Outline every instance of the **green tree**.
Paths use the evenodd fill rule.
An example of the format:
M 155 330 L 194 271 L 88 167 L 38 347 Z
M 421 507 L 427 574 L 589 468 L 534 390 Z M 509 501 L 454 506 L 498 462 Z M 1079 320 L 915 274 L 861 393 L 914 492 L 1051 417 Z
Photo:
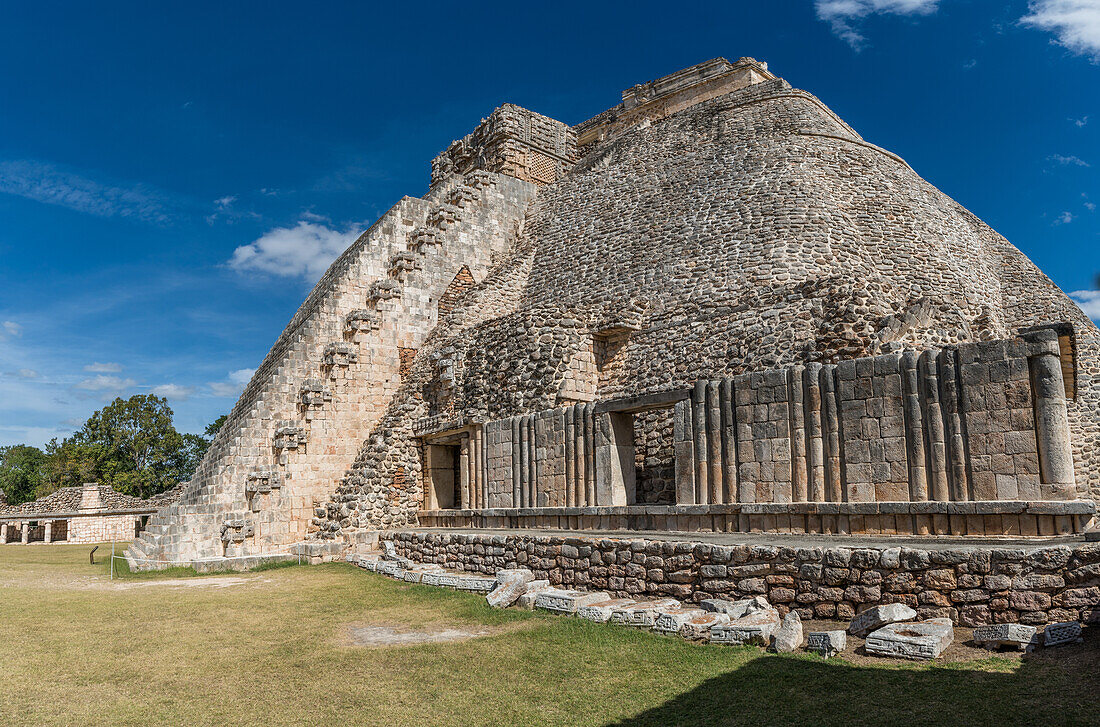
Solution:
M 58 447 L 55 454 L 57 476 L 66 484 L 71 483 L 74 476 L 85 481 L 95 480 L 111 486 L 120 492 L 146 498 L 175 486 L 179 481 L 189 478 L 205 450 L 205 441 L 199 436 L 180 434 L 173 425 L 173 414 L 166 399 L 152 395 L 136 395 L 126 399 L 118 398 L 91 416 L 80 429 Z
M 10 446 L 0 447 L 0 490 L 9 504 L 18 504 L 35 499 L 45 479 L 46 474 L 47 456 L 43 451 L 33 446 L 20 444 Z
M 204 434 L 208 439 L 212 440 L 227 420 L 227 415 L 221 415 L 205 428 Z

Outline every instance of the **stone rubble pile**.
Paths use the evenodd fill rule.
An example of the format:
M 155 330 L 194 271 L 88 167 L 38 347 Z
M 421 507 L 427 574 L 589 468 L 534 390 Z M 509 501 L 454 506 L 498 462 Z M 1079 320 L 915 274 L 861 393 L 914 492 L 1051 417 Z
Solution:
M 548 580 L 536 580 L 532 571 L 523 567 L 499 570 L 494 577 L 447 571 L 441 565 L 418 563 L 397 554 L 392 542 L 382 541 L 383 553 L 349 553 L 345 559 L 358 567 L 402 581 L 484 594 L 488 604 L 496 609 L 515 606 L 577 616 L 594 622 L 644 628 L 697 641 L 729 645 L 758 645 L 776 653 L 791 653 L 803 648 L 826 659 L 846 650 L 849 635 L 865 638 L 864 650 L 869 655 L 916 660 L 935 660 L 954 640 L 954 625 L 948 617 L 917 620 L 918 612 L 898 602 L 864 609 L 851 619 L 847 631 L 837 630 L 805 633 L 799 613 L 791 608 L 784 617 L 763 595 L 736 601 L 717 598 L 702 599 L 698 604 L 685 604 L 674 598 L 616 598 L 603 591 L 588 591 L 553 587 Z M 1031 651 L 1041 643 L 1037 627 L 1015 623 L 982 626 L 973 631 L 973 644 L 990 650 L 1005 647 Z M 1049 625 L 1042 634 L 1042 644 L 1050 646 L 1082 642 L 1082 627 L 1076 621 Z

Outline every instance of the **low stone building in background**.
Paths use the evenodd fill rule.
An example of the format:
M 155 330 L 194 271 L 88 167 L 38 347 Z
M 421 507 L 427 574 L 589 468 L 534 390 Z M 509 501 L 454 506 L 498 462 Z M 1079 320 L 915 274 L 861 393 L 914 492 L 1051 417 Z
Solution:
M 882 536 L 1037 537 L 1078 534 L 1090 526 L 1100 494 L 1100 329 L 1018 249 L 921 177 L 900 157 L 868 142 L 815 97 L 775 77 L 761 61 L 718 58 L 622 92 L 621 103 L 574 127 L 507 103 L 433 160 L 428 194 L 402 199 L 342 254 L 311 292 L 258 369 L 179 500 L 157 513 L 128 553 L 132 568 L 276 553 L 306 541 L 341 547 L 410 527 L 743 532 Z
M 147 500 L 120 493 L 108 486 L 91 483 L 78 487 L 62 488 L 40 499 L 18 505 L 10 505 L 0 502 L 0 544 L 44 542 L 89 543 L 132 540 L 140 534 L 151 515 L 177 498 L 181 490 L 180 486 Z

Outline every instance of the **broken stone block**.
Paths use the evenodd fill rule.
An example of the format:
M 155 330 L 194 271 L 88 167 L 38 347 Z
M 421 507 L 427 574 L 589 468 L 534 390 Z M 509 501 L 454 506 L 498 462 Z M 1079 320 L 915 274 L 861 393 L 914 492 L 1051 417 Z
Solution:
M 1081 624 L 1075 622 L 1061 622 L 1048 625 L 1043 632 L 1043 642 L 1044 646 L 1055 646 L 1073 643 L 1079 643 L 1083 641 Z
M 559 613 L 575 614 L 578 608 L 582 606 L 611 599 L 606 592 L 595 592 L 591 593 L 582 591 L 553 589 L 541 592 L 536 598 L 534 607 Z
M 622 609 L 633 605 L 637 602 L 632 599 L 612 599 L 582 606 L 578 608 L 577 615 L 585 619 L 601 623 L 609 621 L 613 612 L 617 609 Z
M 505 608 L 513 604 L 526 590 L 528 583 L 534 580 L 534 574 L 529 569 L 509 569 L 499 571 L 496 575 L 498 586 L 485 596 L 490 607 L 499 608 Z
M 1030 650 L 1037 641 L 1037 627 L 1016 623 L 1005 623 L 982 626 L 974 629 L 972 638 L 975 644 L 983 648 L 992 649 L 1002 647 L 1009 647 L 1024 650 Z
M 493 577 L 468 575 L 461 575 L 456 578 L 455 587 L 458 590 L 481 593 L 487 593 L 493 590 L 497 585 L 497 580 Z
M 681 629 L 687 622 L 696 617 L 703 616 L 708 613 L 701 609 L 688 607 L 677 607 L 661 610 L 654 621 L 653 630 L 662 633 L 679 633 Z
M 757 596 L 753 598 L 734 601 L 730 601 L 723 599 L 702 599 L 699 604 L 705 611 L 724 613 L 732 619 L 737 619 L 754 612 L 771 608 L 771 605 L 764 596 Z
M 543 592 L 550 589 L 550 585 L 548 580 L 535 580 L 526 584 L 526 590 L 516 601 L 515 605 L 526 610 L 533 610 L 535 606 L 535 601 L 538 595 Z
M 846 647 L 846 632 L 842 630 L 834 630 L 823 632 L 811 632 L 807 637 L 807 650 L 817 654 L 823 658 L 827 659 L 843 651 Z
M 791 610 L 783 619 L 779 627 L 772 635 L 769 649 L 777 653 L 790 653 L 801 647 L 803 639 L 803 628 L 798 612 Z
M 631 606 L 615 609 L 609 618 L 610 623 L 645 628 L 652 628 L 661 610 L 679 607 L 681 602 L 671 598 L 664 598 L 652 600 L 641 601 Z
M 369 571 L 376 571 L 379 563 L 381 562 L 380 556 L 375 555 L 371 556 L 358 556 L 355 561 L 355 564 L 359 567 Z
M 391 576 L 402 567 L 397 563 L 392 561 L 380 561 L 376 567 L 376 572 L 384 575 Z
M 775 630 L 779 627 L 780 619 L 778 611 L 772 608 L 757 611 L 737 619 L 733 619 L 727 623 L 713 626 L 710 633 L 710 641 L 714 643 L 732 645 L 756 644 L 762 646 L 767 646 Z
M 389 559 L 397 556 L 395 545 L 392 540 L 382 540 L 381 545 L 384 558 Z
M 939 656 L 953 641 L 953 626 L 950 619 L 939 618 L 920 622 L 900 622 L 887 624 L 868 635 L 865 644 L 865 650 L 870 654 L 881 656 L 918 660 L 930 660 Z
M 724 613 L 714 612 L 704 612 L 703 614 L 690 619 L 682 625 L 679 634 L 685 638 L 695 640 L 709 640 L 711 630 L 714 626 L 724 624 L 730 622 L 730 617 Z
M 917 615 L 915 610 L 901 603 L 893 603 L 873 607 L 858 613 L 851 621 L 848 628 L 848 633 L 862 637 L 886 625 L 915 619 Z
M 440 570 L 436 571 L 425 572 L 421 579 L 421 584 L 439 587 L 445 587 L 454 588 L 457 583 L 458 575 Z

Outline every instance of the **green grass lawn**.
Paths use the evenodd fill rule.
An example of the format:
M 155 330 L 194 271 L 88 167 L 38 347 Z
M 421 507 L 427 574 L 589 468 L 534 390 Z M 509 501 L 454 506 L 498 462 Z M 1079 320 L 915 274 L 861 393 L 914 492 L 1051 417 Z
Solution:
M 574 618 L 488 609 L 482 597 L 401 583 L 342 564 L 285 567 L 239 576 L 128 576 L 109 581 L 101 546 L 98 565 L 88 565 L 87 546 L 0 546 L 0 725 L 388 725 L 646 725 L 928 725 L 1097 724 L 1100 719 L 1100 663 L 1096 640 L 1061 653 L 937 665 L 871 664 L 767 654 L 758 649 L 698 645 L 625 628 L 593 624 Z M 458 642 L 372 648 L 350 645 L 348 625 L 381 625 L 413 629 L 445 627 L 489 631 L 490 635 Z

